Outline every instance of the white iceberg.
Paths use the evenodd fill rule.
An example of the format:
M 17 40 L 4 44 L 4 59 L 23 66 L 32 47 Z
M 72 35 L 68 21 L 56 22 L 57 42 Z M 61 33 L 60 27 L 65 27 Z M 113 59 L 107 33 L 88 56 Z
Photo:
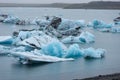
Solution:
M 83 20 L 72 20 L 66 19 L 62 19 L 62 21 L 60 25 L 58 27 L 59 30 L 67 30 L 71 28 L 80 27 L 84 27 L 85 25 L 85 21 Z
M 61 42 L 66 43 L 91 43 L 95 41 L 95 36 L 91 33 L 86 31 L 84 32 L 83 32 L 79 35 L 81 36 L 74 37 L 76 36 L 70 36 L 61 40 L 63 41 Z
M 3 22 L 6 23 L 13 23 L 14 24 L 19 21 L 19 18 L 18 17 L 9 15 L 7 18 L 5 18 Z
M 0 55 L 5 55 L 10 53 L 11 48 L 9 47 L 4 46 L 0 45 Z
M 24 40 L 29 38 L 33 36 L 39 36 L 44 35 L 44 33 L 40 31 L 36 30 L 32 30 L 34 31 L 20 31 L 18 35 L 19 36 L 15 36 L 13 37 L 14 39 L 13 44 L 17 44 L 16 45 L 22 41 L 24 41 Z
M 116 33 L 118 32 L 119 34 L 120 30 L 120 27 L 116 26 L 117 27 L 112 27 L 111 30 L 111 32 Z
M 105 52 L 107 52 L 103 49 L 95 49 L 91 47 L 92 48 L 88 48 L 83 50 L 84 54 L 83 54 L 85 58 L 100 58 L 104 57 Z
M 19 62 L 21 62 L 23 64 L 35 63 L 48 62 L 53 62 L 66 61 L 70 61 L 75 59 L 69 58 L 61 58 L 53 56 L 46 55 L 40 54 L 42 55 L 35 55 L 34 53 L 28 52 L 14 52 L 10 54 L 16 58 L 18 58 Z
M 13 42 L 13 38 L 10 36 L 0 36 L 0 44 L 12 44 Z

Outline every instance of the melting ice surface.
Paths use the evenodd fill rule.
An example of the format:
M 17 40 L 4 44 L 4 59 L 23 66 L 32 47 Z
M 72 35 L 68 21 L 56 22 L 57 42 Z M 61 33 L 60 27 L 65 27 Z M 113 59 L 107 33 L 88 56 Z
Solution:
M 91 43 L 95 41 L 95 36 L 89 32 L 85 31 L 86 32 L 83 32 L 79 35 L 81 36 L 70 36 L 66 38 L 65 38 L 61 41 L 64 43 Z

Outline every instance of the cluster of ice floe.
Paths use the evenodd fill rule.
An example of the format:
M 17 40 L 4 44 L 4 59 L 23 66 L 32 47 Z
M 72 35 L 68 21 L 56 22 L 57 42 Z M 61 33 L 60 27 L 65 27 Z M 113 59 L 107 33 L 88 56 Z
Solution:
M 94 27 L 93 28 L 102 32 L 114 32 L 115 33 L 120 32 L 120 25 L 118 25 L 119 23 L 118 21 L 117 24 L 112 24 L 114 23 L 108 24 L 101 20 L 93 20 L 92 22 L 88 22 L 90 23 L 86 26 L 90 27 Z
M 41 20 L 36 18 L 34 21 L 28 23 L 32 24 L 39 25 L 39 30 L 33 29 L 35 30 L 21 30 L 18 32 L 13 32 L 13 35 L 11 36 L 1 36 L 0 39 L 0 44 L 3 45 L 8 45 L 11 47 L 0 46 L 0 48 L 1 54 L 8 53 L 12 56 L 18 59 L 18 61 L 19 61 L 24 64 L 35 62 L 52 62 L 63 61 L 74 60 L 74 59 L 82 57 L 87 58 L 103 58 L 106 51 L 103 49 L 85 48 L 84 49 L 79 46 L 79 44 L 87 44 L 94 43 L 95 41 L 95 36 L 91 33 L 87 31 L 82 31 L 81 27 L 82 28 L 85 27 L 85 23 L 84 20 L 70 20 L 57 17 L 53 16 L 55 17 L 49 18 L 48 18 L 45 20 Z M 96 20 L 92 23 L 88 25 L 91 26 L 96 29 L 97 28 L 113 28 L 111 24 L 109 25 L 101 21 Z M 15 17 L 5 16 L 5 18 L 3 22 L 17 24 L 15 23 L 19 24 L 20 22 L 19 18 Z M 67 44 L 70 44 L 70 46 L 65 45 Z M 115 29 L 114 31 L 116 31 Z
M 98 58 L 102 58 L 104 56 L 105 50 L 103 49 L 95 49 L 91 48 L 85 49 L 79 48 L 79 45 L 77 44 L 71 44 L 70 47 L 66 47 L 66 45 L 64 43 L 65 39 L 64 38 L 60 40 L 55 36 L 51 36 L 42 31 L 36 30 L 32 30 L 30 31 L 20 31 L 12 36 L 13 37 L 7 36 L 5 37 L 1 36 L 5 39 L 1 39 L 0 44 L 6 44 L 6 43 L 10 45 L 16 45 L 12 47 L 14 48 L 9 48 L 1 47 L 2 54 L 3 53 L 8 53 L 12 55 L 14 57 L 18 59 L 21 63 L 26 64 L 24 63 L 35 62 L 51 62 L 64 61 L 73 60 L 77 58 L 83 57 Z M 88 32 L 82 32 L 78 38 L 79 39 L 74 40 L 74 43 L 90 43 L 95 41 L 94 36 L 94 35 Z M 70 40 L 68 39 L 69 40 L 65 42 L 68 43 L 72 40 Z

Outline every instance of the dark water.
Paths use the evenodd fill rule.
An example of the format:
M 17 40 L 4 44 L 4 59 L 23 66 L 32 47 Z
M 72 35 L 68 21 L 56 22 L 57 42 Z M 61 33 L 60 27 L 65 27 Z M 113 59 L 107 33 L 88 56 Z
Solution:
M 87 77 L 94 76 L 101 74 L 108 74 L 113 73 L 120 72 L 120 33 L 104 33 L 88 29 L 84 29 L 87 30 L 94 34 L 96 38 L 95 43 L 91 44 L 80 45 L 81 48 L 86 48 L 90 47 L 99 48 L 103 48 L 107 50 L 106 55 L 105 53 L 105 58 L 101 59 L 89 60 L 83 59 L 85 58 L 80 58 L 73 61 L 62 62 L 52 63 L 43 63 L 36 65 L 22 65 L 17 62 L 17 61 L 10 57 L 4 56 L 0 56 L 0 80 L 67 80 L 78 79 Z M 69 10 L 69 12 L 77 18 L 74 19 L 78 19 L 78 17 L 71 13 L 76 13 L 84 16 L 81 17 L 86 17 L 83 19 L 88 21 L 93 19 L 91 18 L 101 18 L 96 16 L 96 15 L 101 14 L 103 20 L 110 22 L 112 22 L 112 18 L 118 15 L 117 14 L 119 11 L 120 13 L 119 9 L 118 11 L 114 10 L 109 11 L 101 10 L 102 11 L 95 10 L 91 10 L 87 11 L 88 12 L 88 16 L 86 16 L 87 15 L 82 13 L 86 12 L 85 10 Z M 18 30 L 20 28 L 33 28 L 37 26 L 17 26 L 6 24 L 1 24 L 0 22 L 0 35 L 11 35 L 14 30 Z M 20 11 L 19 8 L 15 13 L 21 16 L 27 14 L 23 12 L 25 14 L 19 14 L 22 12 L 20 7 Z M 0 10 L 1 11 L 5 12 L 14 11 L 14 9 L 9 9 L 6 9 L 5 10 L 1 9 Z M 39 15 L 36 10 L 37 10 L 39 9 L 32 9 L 35 11 L 36 11 L 36 15 L 37 17 Z M 25 12 L 30 12 L 31 9 L 24 9 L 22 9 L 27 11 Z M 66 16 L 63 14 L 67 14 L 66 11 L 66 10 L 60 13 Z M 72 17 L 74 16 L 70 17 L 70 13 L 67 13 L 69 14 L 68 18 L 74 18 Z M 55 9 L 55 12 L 60 11 Z M 28 17 L 29 17 L 33 14 L 29 14 Z M 45 12 L 44 10 L 40 16 L 41 15 Z M 108 13 L 112 13 L 110 14 L 108 16 Z M 49 9 L 46 10 L 49 11 Z M 60 10 L 62 11 L 61 8 Z M 102 14 L 100 13 L 103 12 Z M 94 13 L 93 15 L 91 14 Z M 15 9 L 16 11 L 16 7 Z M 34 11 L 33 13 L 35 13 Z M 55 14 L 57 14 L 56 12 Z M 87 19 L 85 18 L 87 17 Z M 89 16 L 90 15 L 92 16 Z

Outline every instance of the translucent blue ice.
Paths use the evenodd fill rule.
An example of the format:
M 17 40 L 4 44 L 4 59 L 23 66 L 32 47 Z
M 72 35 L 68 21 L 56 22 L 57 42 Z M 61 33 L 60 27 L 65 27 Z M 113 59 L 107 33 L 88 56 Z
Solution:
M 78 44 L 75 44 L 71 45 L 67 51 L 67 52 L 65 56 L 67 58 L 79 58 L 83 56 L 83 53 L 81 49 L 80 49 Z
M 7 44 L 11 45 L 13 42 L 13 38 L 10 36 L 0 36 L 0 44 L 4 44 L 2 45 Z
M 104 49 L 95 49 L 91 47 L 83 50 L 84 52 L 84 57 L 87 58 L 100 58 L 104 57 L 105 51 Z
M 60 42 L 56 41 L 55 42 L 51 42 L 51 43 L 43 47 L 42 48 L 43 53 L 46 55 L 54 56 L 58 57 L 62 57 L 64 52 L 64 50 Z
M 87 25 L 96 29 L 97 28 L 109 28 L 113 27 L 113 24 L 108 24 L 101 20 L 95 20 L 97 19 L 94 20 L 90 23 Z

